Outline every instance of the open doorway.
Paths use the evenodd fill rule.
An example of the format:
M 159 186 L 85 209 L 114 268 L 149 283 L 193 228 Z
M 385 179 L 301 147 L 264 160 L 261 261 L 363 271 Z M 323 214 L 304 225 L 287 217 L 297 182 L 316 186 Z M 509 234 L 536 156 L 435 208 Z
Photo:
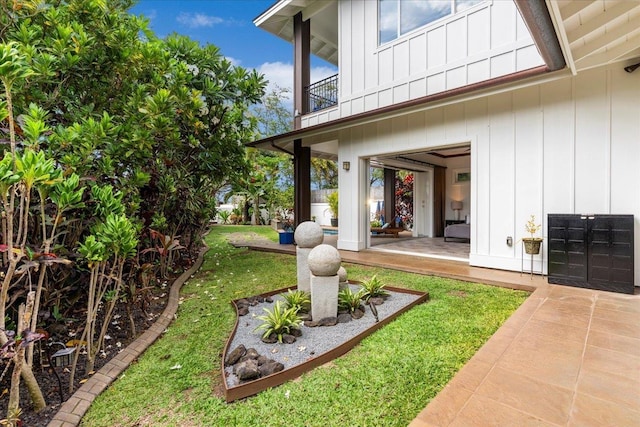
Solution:
M 382 192 L 385 196 L 381 203 L 388 209 L 378 209 L 380 200 L 370 200 L 378 213 L 382 212 L 385 218 L 410 217 L 410 221 L 404 222 L 401 233 L 376 233 L 373 228 L 366 247 L 371 249 L 468 261 L 471 241 L 471 143 L 465 143 L 417 152 L 397 153 L 392 155 L 374 156 L 369 159 L 372 171 L 378 170 L 377 174 L 387 176 L 382 185 L 387 186 L 392 185 L 389 176 L 392 170 L 395 177 L 393 192 L 386 188 Z M 412 200 L 411 204 L 399 201 L 398 196 L 408 191 L 412 191 Z M 402 184 L 408 181 L 412 182 L 412 189 L 402 188 Z M 382 191 L 378 189 L 369 193 L 379 195 Z M 407 216 L 407 205 L 410 205 L 411 211 Z M 389 228 L 393 225 L 390 221 L 386 221 Z M 373 213 L 371 219 L 380 218 Z M 376 173 L 371 171 L 370 177 Z M 389 210 L 389 202 L 393 206 Z

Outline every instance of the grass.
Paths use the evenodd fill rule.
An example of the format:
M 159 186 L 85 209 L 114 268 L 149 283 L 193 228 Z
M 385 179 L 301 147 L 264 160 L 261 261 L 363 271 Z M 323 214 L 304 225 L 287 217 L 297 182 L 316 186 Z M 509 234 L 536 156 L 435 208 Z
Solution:
M 206 239 L 210 248 L 202 269 L 183 288 L 181 305 L 175 321 L 161 338 L 106 391 L 96 400 L 83 420 L 82 426 L 291 426 L 406 426 L 446 384 L 464 364 L 526 298 L 528 293 L 483 285 L 347 264 L 350 279 L 365 280 L 376 274 L 387 285 L 429 291 L 432 301 L 414 308 L 364 340 L 346 355 L 295 380 L 241 401 L 226 404 L 220 394 L 220 362 L 224 345 L 233 327 L 235 316 L 229 300 L 278 289 L 296 283 L 296 257 L 237 249 L 227 244 L 226 237 L 231 233 L 251 231 L 277 241 L 277 234 L 267 227 L 215 226 Z

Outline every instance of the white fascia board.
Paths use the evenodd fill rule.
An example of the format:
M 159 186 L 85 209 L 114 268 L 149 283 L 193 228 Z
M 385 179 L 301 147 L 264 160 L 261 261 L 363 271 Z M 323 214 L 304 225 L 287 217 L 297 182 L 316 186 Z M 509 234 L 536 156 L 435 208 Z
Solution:
M 295 0 L 281 0 L 259 16 L 253 20 L 255 26 L 259 27 L 271 18 L 278 14 L 278 13 L 291 4 Z

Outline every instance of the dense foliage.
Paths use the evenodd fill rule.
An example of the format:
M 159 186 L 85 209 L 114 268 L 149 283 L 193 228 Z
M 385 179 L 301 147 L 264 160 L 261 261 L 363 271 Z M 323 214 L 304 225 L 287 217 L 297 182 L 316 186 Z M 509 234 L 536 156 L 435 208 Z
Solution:
M 413 228 L 413 189 L 414 175 L 405 171 L 400 171 L 401 173 L 396 173 L 395 184 L 395 205 L 396 215 L 395 220 L 399 220 L 401 224 L 409 229 Z
M 146 20 L 128 14 L 131 0 L 0 0 L 0 141 L 3 145 L 0 169 L 0 190 L 2 198 L 2 291 L 0 295 L 0 344 L 8 342 L 4 330 L 17 323 L 34 330 L 44 326 L 42 312 L 65 312 L 81 305 L 86 313 L 85 341 L 95 341 L 89 352 L 91 360 L 98 350 L 113 308 L 127 288 L 129 301 L 134 301 L 139 272 L 154 267 L 159 275 L 167 275 L 167 259 L 181 260 L 169 252 L 194 245 L 216 211 L 216 192 L 225 182 L 248 172 L 244 143 L 254 139 L 256 120 L 248 111 L 264 94 L 265 80 L 255 72 L 233 66 L 214 45 L 203 46 L 177 34 L 160 41 L 147 28 Z M 18 377 L 24 360 L 23 378 L 28 377 L 32 358 L 28 349 L 25 355 L 12 355 Z M 34 307 L 18 319 L 17 307 L 34 288 Z M 101 305 L 102 326 L 95 323 Z
M 215 211 L 215 192 L 228 178 L 246 170 L 243 143 L 252 139 L 255 125 L 247 112 L 250 105 L 259 101 L 264 89 L 264 81 L 255 72 L 232 66 L 213 45 L 201 46 L 186 37 L 174 35 L 160 41 L 147 31 L 145 20 L 126 14 L 130 1 L 79 0 L 49 3 L 0 0 L 0 42 L 14 41 L 34 74 L 13 88 L 16 116 L 27 112 L 31 103 L 39 106 L 49 132 L 37 144 L 58 162 L 67 174 L 73 172 L 92 182 L 110 184 L 122 192 L 127 214 L 139 217 L 145 226 L 193 239 Z

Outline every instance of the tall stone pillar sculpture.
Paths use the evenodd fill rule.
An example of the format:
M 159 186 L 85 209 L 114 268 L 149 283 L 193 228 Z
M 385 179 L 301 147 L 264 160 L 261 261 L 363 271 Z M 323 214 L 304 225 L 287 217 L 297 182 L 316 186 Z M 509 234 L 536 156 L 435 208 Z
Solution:
M 323 243 L 324 238 L 324 234 L 320 225 L 312 221 L 305 221 L 298 225 L 295 231 L 294 238 L 296 243 L 297 267 L 297 289 L 303 291 L 310 293 L 310 272 L 308 264 L 308 257 L 311 250 L 315 247 Z
M 308 265 L 310 272 L 311 304 L 311 313 L 313 321 L 318 321 L 324 318 L 333 317 L 337 317 L 338 305 L 339 280 L 338 273 L 341 262 L 341 258 L 337 249 L 330 245 L 325 244 L 321 244 L 312 249 L 308 257 Z

